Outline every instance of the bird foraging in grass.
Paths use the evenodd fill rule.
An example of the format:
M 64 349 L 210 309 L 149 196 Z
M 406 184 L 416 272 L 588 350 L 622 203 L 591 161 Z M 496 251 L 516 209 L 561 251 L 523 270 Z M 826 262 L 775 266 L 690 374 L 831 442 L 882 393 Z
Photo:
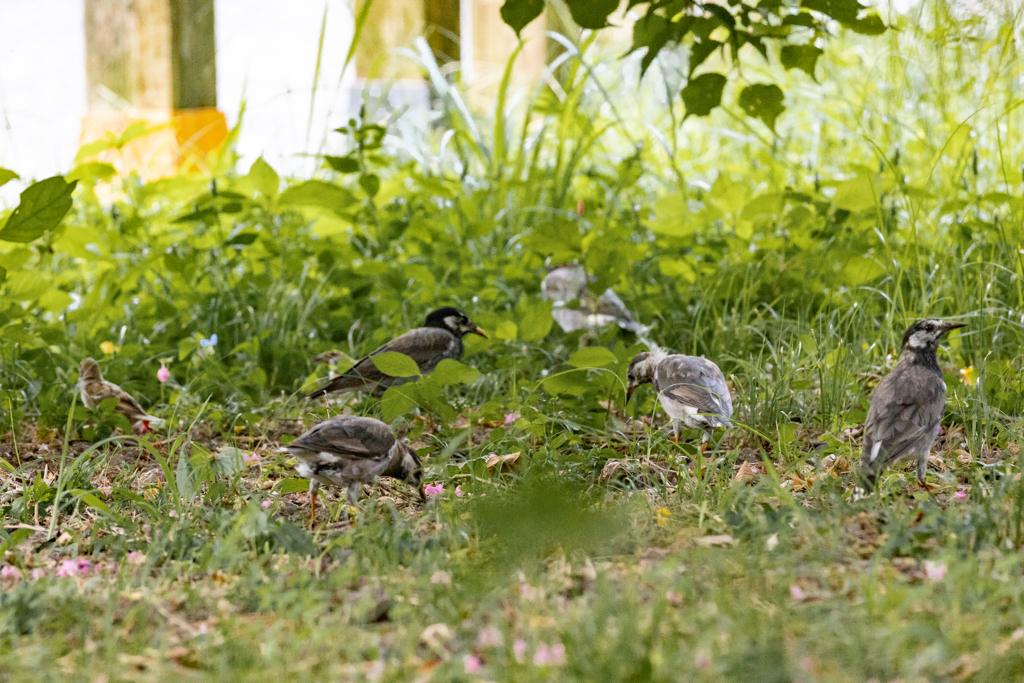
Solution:
M 347 500 L 352 506 L 357 502 L 361 485 L 372 482 L 380 475 L 408 482 L 416 486 L 421 500 L 426 500 L 422 485 L 422 464 L 414 450 L 406 444 L 396 439 L 390 427 L 381 421 L 366 417 L 342 415 L 327 420 L 316 425 L 279 451 L 297 457 L 296 471 L 299 475 L 310 480 L 310 522 L 314 520 L 316 496 L 321 483 L 347 487 Z
M 733 409 L 730 393 L 724 377 L 718 366 L 705 358 L 675 354 L 670 355 L 660 350 L 639 353 L 632 359 L 627 371 L 627 402 L 639 385 L 653 382 L 662 406 L 671 419 L 677 440 L 679 422 L 692 429 L 701 429 L 705 431 L 702 441 L 702 450 L 710 438 L 711 432 L 717 427 L 730 428 Z
M 589 289 L 588 284 L 597 280 L 593 275 L 588 275 L 582 266 L 561 266 L 550 271 L 541 283 L 542 297 L 554 302 L 552 316 L 565 333 L 581 329 L 599 328 L 609 323 L 615 323 L 622 328 L 638 333 L 647 329 L 634 321 L 633 316 L 619 297 L 609 287 L 597 298 Z M 579 309 L 568 308 L 564 305 L 579 300 Z
M 428 374 L 444 359 L 460 360 L 463 352 L 463 336 L 471 333 L 487 338 L 486 333 L 470 319 L 466 313 L 455 307 L 445 307 L 436 310 L 427 315 L 424 326 L 409 331 L 383 345 L 355 363 L 350 369 L 329 380 L 326 385 L 307 397 L 313 399 L 330 393 L 358 390 L 371 390 L 374 396 L 381 396 L 387 388 L 405 383 L 413 379 L 408 377 L 393 377 L 380 372 L 373 361 L 373 357 L 381 353 L 392 352 L 402 353 L 415 361 L 422 375 Z
M 94 409 L 104 400 L 117 397 L 118 401 L 115 411 L 125 416 L 133 423 L 139 422 L 152 425 L 159 428 L 165 421 L 161 418 L 150 415 L 141 407 L 137 400 L 119 386 L 111 382 L 104 380 L 98 363 L 93 358 L 85 358 L 80 365 L 80 397 L 87 408 Z
M 939 429 L 946 402 L 947 390 L 936 355 L 940 340 L 949 331 L 966 326 L 966 323 L 934 319 L 924 319 L 913 322 L 904 335 L 899 359 L 895 369 L 880 381 L 873 395 L 863 431 L 862 484 L 866 493 L 873 490 L 881 473 L 890 465 L 904 458 L 915 457 L 918 481 L 928 490 L 925 479 L 928 454 Z

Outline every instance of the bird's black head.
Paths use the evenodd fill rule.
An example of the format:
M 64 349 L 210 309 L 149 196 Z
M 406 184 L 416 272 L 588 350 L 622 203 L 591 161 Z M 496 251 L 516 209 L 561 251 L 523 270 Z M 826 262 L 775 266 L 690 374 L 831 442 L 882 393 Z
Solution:
M 474 323 L 470 319 L 466 313 L 460 309 L 453 307 L 444 307 L 433 311 L 427 315 L 424 326 L 444 329 L 460 337 L 466 334 L 472 333 L 487 338 L 486 333 Z
M 906 331 L 903 340 L 902 349 L 908 349 L 914 352 L 934 352 L 938 347 L 941 337 L 951 330 L 966 326 L 966 323 L 957 322 L 938 319 L 923 319 L 914 322 Z

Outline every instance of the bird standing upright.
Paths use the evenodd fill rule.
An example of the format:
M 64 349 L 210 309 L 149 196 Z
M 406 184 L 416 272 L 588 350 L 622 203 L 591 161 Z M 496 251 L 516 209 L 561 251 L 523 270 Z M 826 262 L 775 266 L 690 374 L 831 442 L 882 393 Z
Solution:
M 138 401 L 119 386 L 111 382 L 104 380 L 98 363 L 93 358 L 86 358 L 80 362 L 80 397 L 87 408 L 94 409 L 103 401 L 115 397 L 119 399 L 115 411 L 124 415 L 132 422 L 139 422 L 152 423 L 158 426 L 164 423 L 163 419 L 148 414 L 141 406 Z
M 331 484 L 347 487 L 347 500 L 352 506 L 357 502 L 360 488 L 363 483 L 371 483 L 380 475 L 410 482 L 417 487 L 421 500 L 425 498 L 421 483 L 422 465 L 414 450 L 406 444 L 396 439 L 389 426 L 376 419 L 357 416 L 341 415 L 317 424 L 279 451 L 296 456 L 299 462 L 296 467 L 298 475 L 310 479 L 310 522 L 314 519 L 316 495 L 321 484 Z
M 487 338 L 486 333 L 470 319 L 466 313 L 455 307 L 445 307 L 436 310 L 427 315 L 424 326 L 411 330 L 388 342 L 358 361 L 347 371 L 329 380 L 325 386 L 309 395 L 311 399 L 335 392 L 371 389 L 374 396 L 381 396 L 387 388 L 408 382 L 413 378 L 389 376 L 378 370 L 372 359 L 376 355 L 387 352 L 398 352 L 410 357 L 416 362 L 421 374 L 428 374 L 444 359 L 460 360 L 463 352 L 462 336 L 471 333 Z
M 717 427 L 730 428 L 733 409 L 730 393 L 723 374 L 716 364 L 704 358 L 677 354 L 669 355 L 661 351 L 641 352 L 633 358 L 627 371 L 627 402 L 638 385 L 653 382 L 662 406 L 673 422 L 673 428 L 678 439 L 678 420 L 691 429 L 703 429 L 702 448 L 710 438 L 710 433 Z
M 965 323 L 933 319 L 923 319 L 915 322 L 908 328 L 903 338 L 900 356 L 895 369 L 881 380 L 875 390 L 865 422 L 862 461 L 862 482 L 866 492 L 873 490 L 882 471 L 897 460 L 913 456 L 916 460 L 917 479 L 924 486 L 928 455 L 939 428 L 946 401 L 947 391 L 936 356 L 940 340 L 949 330 L 965 327 Z

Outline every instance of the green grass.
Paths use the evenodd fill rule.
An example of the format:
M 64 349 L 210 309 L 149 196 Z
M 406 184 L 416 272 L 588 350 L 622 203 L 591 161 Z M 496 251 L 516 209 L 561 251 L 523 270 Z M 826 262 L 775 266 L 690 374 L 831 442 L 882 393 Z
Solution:
M 1019 480 L 1024 432 L 1022 192 L 1016 15 L 992 9 L 985 24 L 959 6 L 929 1 L 880 40 L 838 35 L 818 65 L 821 82 L 744 63 L 743 82 L 778 81 L 788 97 L 775 134 L 739 114 L 727 88 L 724 109 L 705 119 L 686 119 L 677 93 L 686 70 L 665 52 L 638 87 L 635 61 L 620 62 L 595 40 L 584 41 L 555 66 L 561 89 L 501 90 L 495 112 L 476 115 L 422 47 L 415 55 L 436 90 L 438 122 L 380 109 L 327 141 L 335 158 L 315 178 L 282 182 L 267 168 L 238 169 L 229 150 L 206 178 L 117 179 L 111 200 L 84 174 L 72 212 L 58 230 L 29 245 L 0 244 L 0 266 L 7 271 L 0 307 L 0 505 L 5 573 L 0 579 L 0 667 L 4 680 L 319 680 L 1010 681 L 1024 677 L 1024 481 Z M 701 458 L 692 432 L 673 444 L 651 389 L 623 407 L 620 383 L 639 340 L 615 329 L 586 336 L 553 330 L 539 288 L 545 266 L 575 259 L 617 290 L 660 346 L 716 360 L 732 383 L 737 426 Z M 872 498 L 853 500 L 861 427 L 873 386 L 892 367 L 905 326 L 924 314 L 969 321 L 939 352 L 951 398 L 929 472 L 941 506 L 928 499 L 905 466 L 889 472 Z M 278 447 L 321 418 L 343 411 L 386 417 L 424 455 L 428 480 L 446 488 L 421 508 L 402 484 L 383 482 L 348 512 L 338 491 L 325 490 L 315 528 L 307 526 L 308 499 Z M 414 404 L 357 397 L 331 404 L 302 402 L 299 394 L 327 374 L 311 357 L 333 347 L 357 357 L 419 321 L 442 302 L 462 306 L 492 337 L 467 339 L 466 363 L 482 373 L 471 384 L 420 383 Z M 171 426 L 167 433 L 129 437 L 115 415 L 85 409 L 75 399 L 78 361 L 87 355 Z M 608 347 L 616 357 L 597 370 L 568 363 L 581 345 Z M 489 455 L 520 454 L 507 472 L 486 467 Z M 86 574 L 59 577 L 79 558 L 91 567 Z M 164 385 L 155 376 L 163 359 L 174 377 Z

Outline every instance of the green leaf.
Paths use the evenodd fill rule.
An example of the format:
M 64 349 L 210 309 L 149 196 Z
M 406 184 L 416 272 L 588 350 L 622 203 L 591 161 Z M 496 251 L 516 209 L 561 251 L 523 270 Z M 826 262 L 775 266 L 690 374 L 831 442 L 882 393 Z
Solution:
M 388 388 L 383 394 L 381 402 L 381 418 L 386 422 L 390 422 L 410 409 L 414 407 L 417 403 L 414 396 L 414 385 L 408 384 Z
M 788 70 L 795 68 L 805 71 L 812 79 L 815 78 L 815 69 L 817 60 L 821 56 L 823 51 L 819 48 L 813 45 L 784 45 L 781 50 L 781 61 L 784 67 Z
M 857 286 L 869 281 L 876 279 L 880 276 L 885 273 L 884 267 L 875 260 L 867 257 L 855 257 L 848 261 L 842 272 L 843 279 L 849 286 Z
M 420 371 L 416 362 L 410 357 L 398 352 L 384 352 L 370 357 L 370 358 L 379 371 L 392 377 L 412 377 L 420 375 Z
M 80 496 L 80 498 L 86 505 L 105 512 L 110 512 L 110 509 L 108 505 L 93 494 L 89 493 L 85 493 Z
M 0 268 L 0 283 L 2 283 L 6 280 L 7 272 L 5 268 L 1 267 Z
M 105 181 L 113 177 L 116 173 L 116 169 L 110 164 L 99 162 L 88 162 L 77 166 L 66 176 L 66 180 L 71 181 L 80 180 L 89 183 L 100 182 Z
M 546 377 L 541 385 L 545 390 L 553 395 L 559 395 L 580 396 L 593 387 L 588 380 L 585 372 L 571 371 L 567 372 L 560 373 Z
M 720 105 L 723 91 L 728 79 L 722 74 L 712 72 L 703 74 L 695 78 L 690 79 L 682 91 L 682 97 L 686 111 L 685 118 L 691 115 L 702 116 L 708 115 L 712 110 Z
M 119 404 L 120 400 L 116 395 L 102 400 L 97 405 L 97 410 L 103 414 L 111 414 Z
M 15 179 L 19 178 L 18 174 L 8 169 L 0 167 L 0 186 L 4 185 L 8 182 Z
M 692 234 L 697 229 L 697 222 L 693 219 L 688 210 L 685 199 L 681 194 L 670 194 L 658 200 L 653 208 L 655 217 L 650 225 L 650 229 L 657 234 L 669 236 L 680 237 Z
M 500 10 L 501 19 L 515 31 L 518 36 L 527 25 L 540 16 L 544 8 L 544 0 L 506 0 Z
M 539 341 L 545 338 L 551 330 L 554 322 L 552 315 L 553 302 L 541 300 L 524 306 L 519 318 L 519 331 L 521 338 L 525 341 Z
M 587 29 L 601 29 L 608 26 L 608 16 L 618 8 L 619 0 L 565 0 L 574 22 L 582 28 Z
M 494 336 L 498 339 L 505 340 L 515 340 L 518 335 L 518 326 L 513 322 L 508 320 L 503 320 L 495 328 Z
M 858 12 L 862 7 L 858 0 L 803 0 L 800 5 L 804 8 L 820 12 L 844 24 L 848 24 L 856 21 Z
M 783 104 L 784 96 L 782 90 L 774 84 L 755 84 L 745 87 L 740 94 L 738 103 L 748 116 L 759 119 L 774 132 L 776 119 L 786 109 Z
M 888 28 L 877 14 L 872 13 L 854 22 L 847 24 L 850 29 L 859 34 L 872 36 L 884 34 Z
M 280 183 L 280 178 L 274 169 L 260 156 L 252 165 L 248 174 L 256 189 L 260 191 L 265 197 L 273 197 L 277 195 Z
M 193 337 L 186 337 L 179 342 L 178 354 L 179 360 L 183 360 L 189 356 L 193 352 L 197 349 L 199 345 L 197 340 Z
M 11 532 L 4 542 L 0 546 L 0 555 L 16 547 L 29 537 L 33 533 L 31 529 L 20 528 Z
M 374 174 L 365 174 L 360 176 L 358 181 L 360 186 L 367 194 L 371 198 L 375 196 L 379 192 L 380 186 L 380 180 L 378 176 Z
M 618 363 L 616 356 L 608 349 L 601 347 L 586 347 L 576 351 L 568 360 L 568 364 L 578 368 L 583 368 L 602 367 Z
M 325 156 L 324 158 L 329 167 L 338 172 L 345 174 L 357 172 L 361 169 L 358 159 L 351 155 L 343 157 L 333 156 Z
M 71 195 L 78 181 L 67 183 L 62 176 L 54 176 L 31 185 L 21 193 L 19 205 L 9 217 L 5 225 L 0 231 L 0 240 L 11 242 L 30 242 L 41 236 L 47 231 L 56 228 L 71 208 L 72 204 Z
M 305 492 L 309 490 L 310 482 L 306 479 L 291 477 L 293 478 L 287 478 L 278 483 L 277 488 L 281 495 L 299 492 Z
M 677 259 L 669 257 L 660 257 L 658 263 L 660 272 L 667 277 L 676 280 L 682 280 L 686 282 L 692 283 L 696 281 L 697 275 L 692 265 L 686 257 Z
M 279 199 L 282 204 L 289 204 L 321 207 L 333 211 L 340 211 L 357 202 L 356 197 L 348 190 L 339 186 L 319 180 L 310 180 L 288 188 L 281 194 Z
M 459 361 L 452 359 L 443 359 L 430 374 L 431 381 L 437 382 L 444 386 L 456 384 L 471 384 L 481 377 L 481 373 L 477 370 Z
M 876 207 L 876 192 L 871 178 L 866 175 L 860 175 L 852 179 L 838 183 L 836 193 L 833 199 L 833 203 L 837 208 L 852 211 Z
M 212 461 L 213 470 L 219 475 L 225 477 L 230 477 L 245 469 L 245 465 L 242 451 L 237 448 L 232 447 L 228 447 L 217 451 Z

